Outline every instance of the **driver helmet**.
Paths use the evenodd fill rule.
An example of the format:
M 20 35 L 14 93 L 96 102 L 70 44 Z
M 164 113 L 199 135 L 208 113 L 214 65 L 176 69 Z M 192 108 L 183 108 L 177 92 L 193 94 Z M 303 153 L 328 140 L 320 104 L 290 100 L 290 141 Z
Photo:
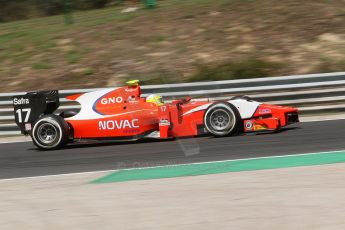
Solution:
M 146 99 L 146 102 L 153 103 L 157 105 L 158 106 L 160 106 L 164 104 L 162 97 L 163 96 L 161 96 L 157 94 L 153 94 L 149 95 Z

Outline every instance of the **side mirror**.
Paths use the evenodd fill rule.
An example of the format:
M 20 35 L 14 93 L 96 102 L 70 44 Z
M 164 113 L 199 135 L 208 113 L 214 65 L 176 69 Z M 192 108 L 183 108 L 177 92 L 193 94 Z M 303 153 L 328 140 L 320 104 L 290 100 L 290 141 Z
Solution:
M 182 101 L 182 103 L 187 103 L 191 101 L 191 97 L 189 96 L 188 96 L 180 101 Z
M 187 103 L 191 101 L 191 97 L 189 96 L 187 97 L 182 99 L 176 103 L 177 108 L 180 110 L 182 105 Z
M 189 96 L 188 96 L 185 98 L 186 102 L 190 102 L 191 101 L 191 97 Z
M 177 104 L 176 105 L 178 110 L 181 110 L 182 109 L 181 106 L 183 103 L 181 102 L 177 102 Z

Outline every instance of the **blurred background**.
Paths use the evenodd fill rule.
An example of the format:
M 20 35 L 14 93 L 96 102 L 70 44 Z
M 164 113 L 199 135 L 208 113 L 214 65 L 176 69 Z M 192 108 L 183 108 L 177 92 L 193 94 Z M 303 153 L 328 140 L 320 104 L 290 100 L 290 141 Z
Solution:
M 23 91 L 46 89 L 64 89 L 118 86 L 128 79 L 140 79 L 143 84 L 157 84 L 259 77 L 312 73 L 345 71 L 345 0 L 316 1 L 312 0 L 216 0 L 71 0 L 0 0 L 0 87 L 0 92 Z

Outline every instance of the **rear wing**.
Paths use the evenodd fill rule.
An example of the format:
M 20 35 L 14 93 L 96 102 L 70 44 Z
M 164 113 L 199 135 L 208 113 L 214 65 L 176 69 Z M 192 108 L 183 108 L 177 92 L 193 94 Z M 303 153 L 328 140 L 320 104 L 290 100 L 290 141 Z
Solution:
M 45 114 L 51 114 L 60 106 L 59 97 L 59 93 L 56 89 L 52 91 L 46 91 L 30 92 L 24 95 L 20 96 L 13 96 L 13 102 L 15 121 L 22 133 L 26 135 L 30 134 L 33 125 L 37 119 L 41 116 Z

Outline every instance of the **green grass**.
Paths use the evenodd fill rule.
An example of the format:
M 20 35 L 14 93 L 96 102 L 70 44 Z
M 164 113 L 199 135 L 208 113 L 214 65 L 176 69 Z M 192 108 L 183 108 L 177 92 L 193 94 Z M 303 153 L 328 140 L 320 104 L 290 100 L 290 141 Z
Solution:
M 36 62 L 38 63 L 34 63 L 32 66 L 33 69 L 38 70 L 43 70 L 51 68 L 49 64 L 48 63 L 40 62 Z
M 81 56 L 77 51 L 71 50 L 73 51 L 69 51 L 66 55 L 67 62 L 70 64 L 74 64 L 78 63 L 81 58 Z
M 123 79 L 123 82 L 134 79 L 140 79 L 140 80 L 141 85 L 147 85 L 162 84 L 166 84 L 183 82 L 183 80 L 175 73 L 169 72 L 163 69 L 156 69 L 156 70 L 150 73 L 142 74 L 139 73 L 131 75 L 125 79 Z
M 155 37 L 154 35 L 152 39 L 153 41 L 154 42 L 162 42 L 168 40 L 169 36 L 163 35 L 155 35 Z
M 298 47 L 305 44 L 314 44 L 320 34 L 329 33 L 329 28 L 332 28 L 332 33 L 342 35 L 343 31 L 341 18 L 343 11 L 340 3 L 321 3 L 317 6 L 304 1 L 296 5 L 293 0 L 288 0 L 284 7 L 275 0 L 258 1 L 252 0 L 166 0 L 158 2 L 158 8 L 149 10 L 143 8 L 131 13 L 120 13 L 127 5 L 117 6 L 96 10 L 73 12 L 73 24 L 65 26 L 63 15 L 12 22 L 0 24 L 0 70 L 0 79 L 10 81 L 15 72 L 24 73 L 35 80 L 50 79 L 44 86 L 62 88 L 105 87 L 114 75 L 141 79 L 144 84 L 154 84 L 196 81 L 204 81 L 259 77 L 294 74 L 307 65 L 305 69 L 312 72 L 344 71 L 344 62 L 335 60 L 327 56 L 327 51 L 319 50 L 312 52 Z M 27 90 L 26 81 L 18 79 L 19 83 L 12 87 L 0 88 L 0 90 Z M 328 47 L 345 56 L 345 51 L 341 51 L 338 44 L 323 44 Z M 317 63 L 323 51 L 325 58 L 314 70 L 313 63 Z M 241 45 L 254 48 L 248 50 L 239 48 Z M 334 17 L 339 21 L 327 20 Z M 314 11 L 318 13 L 312 14 L 305 13 Z M 33 70 L 25 72 L 28 67 Z M 70 40 L 67 44 L 63 40 Z M 88 69 L 83 72 L 77 70 Z M 290 23 L 285 26 L 286 20 Z
M 168 9 L 172 11 L 177 10 L 185 6 L 189 6 L 197 4 L 200 6 L 205 5 L 221 5 L 220 2 L 229 2 L 229 0 L 219 0 L 219 3 L 213 3 L 209 0 L 191 0 L 187 1 L 173 0 L 159 2 L 159 7 L 154 11 L 142 9 L 131 13 L 120 13 L 123 7 L 116 6 L 98 10 L 78 11 L 73 13 L 74 24 L 70 25 L 65 25 L 63 15 L 60 15 L 26 20 L 0 24 L 0 44 L 4 46 L 4 43 L 20 39 L 32 40 L 33 36 L 37 40 L 39 36 L 43 40 L 49 39 L 59 34 L 81 28 L 87 28 L 112 22 L 126 22 L 142 15 L 149 13 L 156 16 Z M 50 35 L 47 37 L 44 35 Z
M 86 68 L 84 72 L 85 75 L 93 75 L 95 72 L 95 70 L 91 68 Z
M 244 60 L 236 61 L 228 61 L 220 63 L 210 63 L 206 65 L 197 65 L 198 72 L 191 76 L 186 79 L 181 76 L 176 72 L 170 72 L 163 69 L 157 69 L 154 72 L 146 74 L 136 74 L 129 77 L 128 79 L 132 79 L 136 78 L 140 79 L 143 85 L 160 84 L 166 84 L 184 82 L 214 81 L 223 80 L 229 80 L 251 78 L 263 77 L 272 76 L 277 73 L 282 69 L 286 68 L 286 64 L 275 62 L 270 62 L 266 61 L 256 58 L 249 58 Z
M 263 77 L 272 75 L 276 71 L 285 67 L 285 64 L 281 63 L 264 61 L 256 58 L 250 58 L 245 60 L 237 61 L 230 61 L 219 64 L 199 65 L 198 68 L 198 73 L 190 77 L 188 80 L 192 82 L 197 81 L 224 80 L 250 78 Z
M 142 14 L 142 11 L 136 12 L 129 14 L 121 14 L 120 11 L 123 8 L 117 7 L 104 8 L 106 9 L 75 12 L 73 14 L 74 24 L 70 25 L 65 25 L 63 15 L 40 18 L 35 18 L 33 19 L 0 24 L 0 49 L 1 53 L 8 52 L 6 56 L 1 55 L 0 60 L 9 59 L 13 56 L 12 53 L 16 52 L 16 56 L 20 55 L 17 51 L 12 49 L 12 47 L 21 47 L 21 49 L 26 49 L 33 48 L 36 53 L 49 52 L 49 49 L 55 48 L 55 40 L 68 37 L 68 35 L 77 31 L 84 31 L 93 27 L 105 24 L 111 22 L 126 22 Z M 68 63 L 76 63 L 80 60 L 80 55 L 73 51 L 68 53 L 66 57 Z
M 318 67 L 318 71 L 321 72 L 340 72 L 345 70 L 345 58 L 341 60 L 331 60 L 333 59 L 323 57 L 323 58 L 320 59 L 320 63 Z

